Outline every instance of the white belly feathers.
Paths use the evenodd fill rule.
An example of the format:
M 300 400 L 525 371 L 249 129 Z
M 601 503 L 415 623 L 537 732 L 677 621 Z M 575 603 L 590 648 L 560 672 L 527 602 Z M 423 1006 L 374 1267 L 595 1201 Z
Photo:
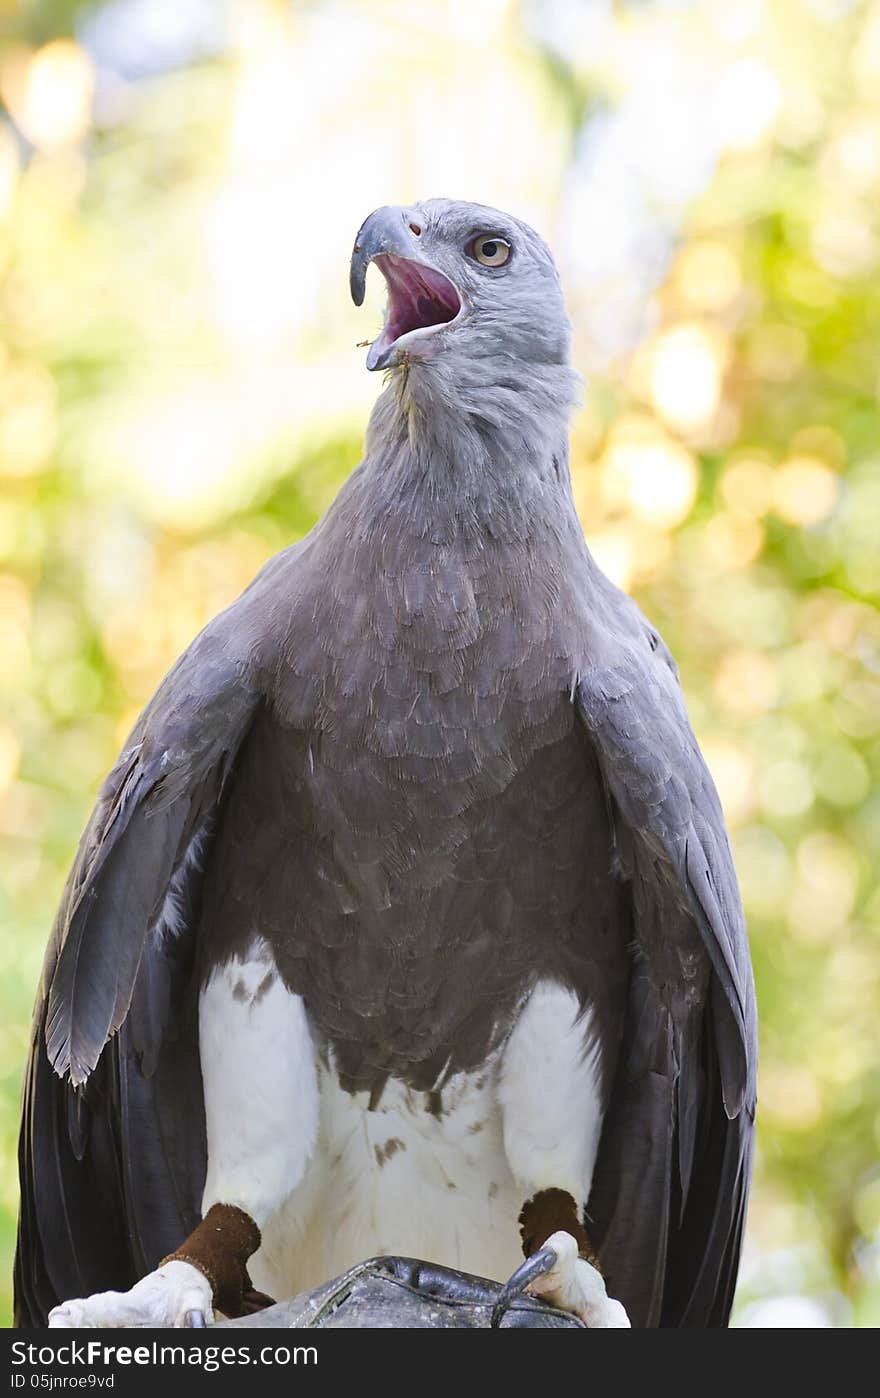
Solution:
M 392 1252 L 502 1279 L 521 1261 L 517 1218 L 523 1202 L 535 1190 L 556 1185 L 586 1200 L 600 1127 L 598 1065 L 584 1047 L 588 1021 L 577 1019 L 577 998 L 562 987 L 542 984 L 533 992 L 506 1044 L 476 1073 L 458 1075 L 443 1086 L 439 1112 L 436 1097 L 390 1079 L 372 1111 L 367 1092 L 351 1094 L 341 1088 L 331 1065 L 319 1064 L 302 1001 L 283 987 L 266 944 L 257 942 L 245 962 L 235 960 L 214 972 L 200 998 L 200 1035 L 207 1121 L 209 1161 L 203 1208 L 219 1201 L 238 1204 L 259 1222 L 264 1242 L 249 1266 L 254 1285 L 280 1298 L 319 1284 L 369 1256 Z

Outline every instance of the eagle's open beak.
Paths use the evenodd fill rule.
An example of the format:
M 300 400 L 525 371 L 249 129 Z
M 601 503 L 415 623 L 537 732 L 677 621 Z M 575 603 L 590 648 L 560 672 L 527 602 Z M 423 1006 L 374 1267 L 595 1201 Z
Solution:
M 351 294 L 356 305 L 361 305 L 364 298 L 366 274 L 369 263 L 375 262 L 385 277 L 389 295 L 385 324 L 380 335 L 371 345 L 367 359 L 367 369 L 374 370 L 392 367 L 414 357 L 421 357 L 427 349 L 425 342 L 462 313 L 463 300 L 458 290 L 446 276 L 419 257 L 421 228 L 406 209 L 386 205 L 370 215 L 357 234 L 351 262 L 350 281 Z

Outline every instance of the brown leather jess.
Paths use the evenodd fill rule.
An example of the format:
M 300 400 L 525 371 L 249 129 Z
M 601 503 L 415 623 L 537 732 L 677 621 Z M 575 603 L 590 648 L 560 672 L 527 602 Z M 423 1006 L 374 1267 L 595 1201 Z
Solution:
M 229 1317 L 236 1317 L 242 1313 L 245 1294 L 252 1290 L 246 1262 L 260 1246 L 261 1232 L 254 1220 L 243 1210 L 236 1206 L 219 1203 L 213 1205 L 200 1223 L 177 1250 L 163 1259 L 160 1265 L 173 1260 L 185 1261 L 196 1267 L 211 1284 L 215 1307 Z
M 559 1188 L 550 1188 L 538 1192 L 525 1202 L 518 1218 L 524 1254 L 527 1258 L 537 1252 L 550 1236 L 557 1231 L 566 1231 L 574 1237 L 578 1245 L 579 1256 L 601 1270 L 587 1233 L 580 1218 L 575 1199 L 570 1193 Z

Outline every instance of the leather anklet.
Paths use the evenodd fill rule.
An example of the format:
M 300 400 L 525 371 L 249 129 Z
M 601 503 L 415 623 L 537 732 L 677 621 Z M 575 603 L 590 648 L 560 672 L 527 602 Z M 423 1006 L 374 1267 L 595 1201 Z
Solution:
M 559 1188 L 550 1188 L 538 1192 L 525 1202 L 519 1216 L 519 1223 L 524 1255 L 528 1257 L 534 1254 L 555 1231 L 566 1231 L 576 1239 L 580 1256 L 599 1269 L 599 1264 L 580 1216 L 575 1199 L 570 1193 Z
M 259 1227 L 247 1213 L 236 1206 L 218 1203 L 213 1205 L 200 1223 L 178 1249 L 163 1259 L 162 1263 L 176 1260 L 188 1262 L 199 1270 L 211 1285 L 215 1307 L 231 1318 L 241 1314 L 243 1295 L 252 1289 L 246 1266 L 248 1259 L 260 1247 L 261 1235 Z

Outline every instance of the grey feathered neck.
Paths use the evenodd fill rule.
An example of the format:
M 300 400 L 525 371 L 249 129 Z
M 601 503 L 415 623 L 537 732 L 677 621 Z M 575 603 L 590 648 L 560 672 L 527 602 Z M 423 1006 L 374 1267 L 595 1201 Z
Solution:
M 422 532 L 446 541 L 451 533 L 486 531 L 494 537 L 524 537 L 536 513 L 574 518 L 568 463 L 569 416 L 577 397 L 578 377 L 568 363 L 532 364 L 526 381 L 502 355 L 466 364 L 458 357 L 393 371 L 372 412 L 366 436 L 363 468 L 383 505 L 399 515 L 416 506 Z

